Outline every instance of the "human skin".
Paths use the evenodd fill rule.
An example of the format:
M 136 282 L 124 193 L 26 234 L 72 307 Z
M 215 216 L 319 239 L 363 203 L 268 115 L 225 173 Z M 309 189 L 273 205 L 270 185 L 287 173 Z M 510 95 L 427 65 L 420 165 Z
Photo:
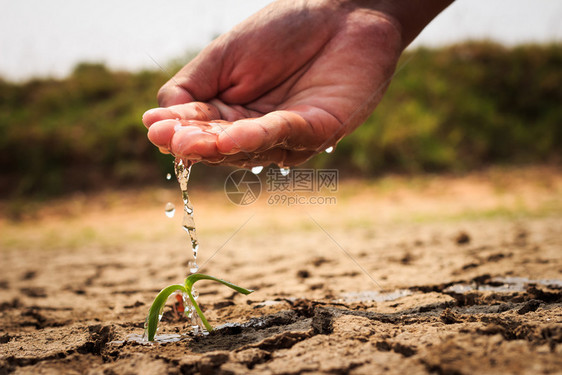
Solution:
M 349 0 L 279 0 L 264 8 L 212 42 L 161 88 L 158 94 L 159 108 L 147 111 L 143 116 L 149 139 L 164 152 L 180 157 L 212 164 L 226 164 L 247 167 L 274 163 L 284 167 L 302 163 L 317 153 L 335 144 L 365 121 L 378 104 L 391 80 L 400 54 L 428 23 L 452 1 L 445 0 L 353 1 Z

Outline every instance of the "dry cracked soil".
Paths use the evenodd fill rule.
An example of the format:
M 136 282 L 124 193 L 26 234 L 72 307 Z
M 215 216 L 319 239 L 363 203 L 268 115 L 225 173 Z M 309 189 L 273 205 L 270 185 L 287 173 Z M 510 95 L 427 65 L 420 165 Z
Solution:
M 389 177 L 373 182 L 341 182 L 335 205 L 286 207 L 268 205 L 266 195 L 249 207 L 237 207 L 227 202 L 222 192 L 197 190 L 196 181 L 191 182 L 201 245 L 200 257 L 201 271 L 256 290 L 247 297 L 210 281 L 198 281 L 199 301 L 215 330 L 205 337 L 192 334 L 188 320 L 174 312 L 173 300 L 166 306 L 155 344 L 139 341 L 145 317 L 156 292 L 167 285 L 182 282 L 189 257 L 186 237 L 179 227 L 179 218 L 167 219 L 162 211 L 166 201 L 180 202 L 175 185 L 165 189 L 79 195 L 52 202 L 14 208 L 14 202 L 2 202 L 0 297 L 0 374 L 453 374 L 562 374 L 562 172 L 557 168 L 531 167 L 521 169 L 489 170 L 460 177 L 428 176 L 415 178 Z

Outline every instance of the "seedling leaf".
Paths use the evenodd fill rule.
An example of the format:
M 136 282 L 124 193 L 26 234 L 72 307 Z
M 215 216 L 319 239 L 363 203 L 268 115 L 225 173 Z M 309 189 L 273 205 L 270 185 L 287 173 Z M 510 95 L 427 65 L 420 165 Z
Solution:
M 223 284 L 233 289 L 242 294 L 247 295 L 253 292 L 253 290 L 246 289 L 242 287 L 236 285 L 222 279 L 207 275 L 198 273 L 191 275 L 187 277 L 185 281 L 185 285 L 186 289 L 190 291 L 194 283 L 199 280 L 203 279 L 212 280 Z
M 185 293 L 188 293 L 191 298 L 191 295 L 183 285 L 176 284 L 167 287 L 161 290 L 155 299 L 149 311 L 147 321 L 146 330 L 147 336 L 149 341 L 153 341 L 158 326 L 160 313 L 164 306 L 169 296 L 173 293 L 179 290 Z

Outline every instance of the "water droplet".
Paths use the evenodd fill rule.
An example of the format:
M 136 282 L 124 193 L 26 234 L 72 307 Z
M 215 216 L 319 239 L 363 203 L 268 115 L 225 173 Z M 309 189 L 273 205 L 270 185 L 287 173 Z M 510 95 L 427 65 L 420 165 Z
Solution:
M 290 168 L 288 167 L 281 167 L 280 170 L 281 175 L 283 176 L 287 176 L 290 172 Z
M 192 297 L 196 300 L 197 300 L 199 296 L 199 292 L 197 290 L 193 290 L 192 293 Z
M 170 202 L 168 202 L 165 207 L 165 215 L 170 218 L 174 217 L 175 213 L 175 205 Z
M 331 153 L 334 149 L 334 148 L 335 147 L 331 146 L 325 149 L 326 154 L 327 153 Z
M 189 269 L 191 273 L 197 273 L 197 272 L 199 269 L 199 267 L 195 261 L 190 261 L 189 264 Z
M 251 170 L 253 174 L 258 175 L 262 171 L 264 167 L 262 166 L 254 166 L 256 167 L 252 167 Z
M 167 173 L 166 178 L 167 180 L 171 180 L 172 175 L 170 174 L 172 173 Z

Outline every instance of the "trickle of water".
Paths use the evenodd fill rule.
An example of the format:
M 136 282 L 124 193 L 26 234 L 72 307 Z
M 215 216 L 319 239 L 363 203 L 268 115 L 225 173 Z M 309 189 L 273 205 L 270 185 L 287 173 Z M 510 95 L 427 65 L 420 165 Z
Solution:
M 167 180 L 171 180 L 172 175 L 170 174 L 172 173 L 167 173 L 166 178 Z
M 193 251 L 193 255 L 194 259 L 196 259 L 198 254 L 198 250 L 199 246 L 198 245 L 196 246 L 192 249 Z
M 287 176 L 290 172 L 290 168 L 288 167 L 281 167 L 280 170 L 281 175 L 283 176 Z
M 180 158 L 176 158 L 174 171 L 180 187 L 182 196 L 182 200 L 184 204 L 184 215 L 182 221 L 182 227 L 188 235 L 190 242 L 193 258 L 188 264 L 189 272 L 194 273 L 198 272 L 199 267 L 196 262 L 198 253 L 199 246 L 193 213 L 194 211 L 187 192 L 187 186 L 193 161 L 183 160 Z M 208 334 L 201 320 L 195 310 L 187 294 L 182 295 L 185 316 L 191 320 L 194 335 Z M 198 293 L 193 287 L 191 292 L 194 297 L 198 296 Z
M 194 325 L 192 326 L 193 330 L 193 334 L 196 336 L 201 336 L 199 335 L 205 336 L 209 335 L 209 332 L 203 327 L 205 326 Z
M 191 324 L 192 326 L 193 333 L 196 337 L 198 335 L 202 335 L 204 336 L 209 334 L 201 320 L 198 314 L 194 313 L 191 318 L 192 322 Z
M 262 172 L 262 171 L 264 167 L 262 166 L 256 166 L 251 168 L 251 172 L 256 175 L 257 175 Z
M 181 293 L 182 301 L 184 310 L 183 311 L 185 316 L 189 319 L 191 319 L 192 315 L 194 312 L 189 297 L 187 293 Z
M 191 320 L 191 325 L 194 335 L 207 335 L 208 333 L 204 325 L 196 311 L 189 297 L 186 293 L 182 293 L 182 298 L 183 296 L 184 313 L 187 318 Z M 198 298 L 199 294 L 195 289 L 192 289 L 191 294 L 195 301 Z
M 185 230 L 189 237 L 193 254 L 194 262 L 195 265 L 198 252 L 198 242 L 193 213 L 193 207 L 189 199 L 187 188 L 192 163 L 189 161 L 185 161 L 180 158 L 175 158 L 175 171 L 176 177 L 180 185 L 182 196 L 182 200 L 184 204 L 184 215 L 182 221 L 182 228 Z
M 335 147 L 331 146 L 325 149 L 326 154 L 327 153 L 329 153 L 333 152 L 334 148 Z
M 175 213 L 175 205 L 170 202 L 168 202 L 165 207 L 165 215 L 170 218 L 174 217 Z

